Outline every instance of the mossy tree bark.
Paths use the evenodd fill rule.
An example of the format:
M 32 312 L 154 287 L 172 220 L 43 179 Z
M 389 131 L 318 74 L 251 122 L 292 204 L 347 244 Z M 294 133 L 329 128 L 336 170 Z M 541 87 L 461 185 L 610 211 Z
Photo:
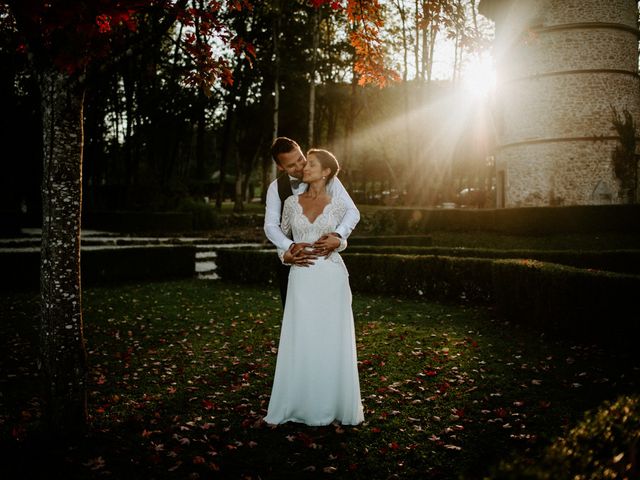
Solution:
M 87 365 L 83 333 L 83 323 L 81 301 L 80 252 L 81 203 L 83 136 L 83 89 L 69 75 L 52 69 L 39 72 L 39 79 L 42 101 L 43 135 L 44 140 L 42 193 L 43 207 L 41 258 L 41 275 L 40 366 L 45 390 L 46 418 L 50 432 L 62 437 L 75 436 L 86 428 L 87 412 L 86 399 Z

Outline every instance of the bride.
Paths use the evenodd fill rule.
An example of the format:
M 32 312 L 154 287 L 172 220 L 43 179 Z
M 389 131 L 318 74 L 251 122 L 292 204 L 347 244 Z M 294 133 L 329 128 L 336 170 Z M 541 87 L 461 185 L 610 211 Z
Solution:
M 356 425 L 364 420 L 358 376 L 353 316 L 351 306 L 352 299 L 347 270 L 339 253 L 347 244 L 342 239 L 340 248 L 326 257 L 319 257 L 309 266 L 293 265 L 290 272 L 274 381 L 267 415 L 264 420 L 270 424 L 281 424 L 289 421 L 298 422 L 313 426 L 328 425 L 335 421 L 348 425 Z M 284 233 L 293 235 L 294 244 L 313 248 L 313 243 L 322 236 L 334 231 L 345 213 L 345 207 L 341 201 L 328 195 L 325 184 L 338 172 L 339 166 L 335 157 L 327 150 L 313 149 L 308 152 L 303 181 L 310 186 L 304 194 L 290 196 L 284 203 L 281 225 Z M 285 251 L 278 251 L 280 258 L 285 261 Z

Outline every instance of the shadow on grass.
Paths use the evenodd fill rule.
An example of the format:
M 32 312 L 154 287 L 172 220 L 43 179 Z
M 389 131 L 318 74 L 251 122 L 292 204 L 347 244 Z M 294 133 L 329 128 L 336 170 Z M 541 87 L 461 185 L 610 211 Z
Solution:
M 276 289 L 193 280 L 87 289 L 84 294 L 84 319 L 90 366 L 89 408 L 92 424 L 86 438 L 69 446 L 37 437 L 40 410 L 35 362 L 37 299 L 30 293 L 0 295 L 2 319 L 0 425 L 4 453 L 12 460 L 3 464 L 24 478 L 54 471 L 69 479 L 110 478 L 144 479 L 195 478 L 349 478 L 482 479 L 498 461 L 510 455 L 535 458 L 550 441 L 573 426 L 586 411 L 619 394 L 637 392 L 638 360 L 624 352 L 606 352 L 594 346 L 554 340 L 498 320 L 489 308 L 464 305 L 446 305 L 417 300 L 355 295 L 354 306 L 361 388 L 366 422 L 356 427 L 284 425 L 272 429 L 260 420 L 266 412 L 275 364 L 281 312 Z

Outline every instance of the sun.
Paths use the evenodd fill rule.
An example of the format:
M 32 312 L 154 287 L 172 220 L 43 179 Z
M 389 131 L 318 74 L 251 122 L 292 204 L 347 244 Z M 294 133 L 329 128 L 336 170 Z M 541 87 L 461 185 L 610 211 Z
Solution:
M 462 72 L 462 82 L 464 89 L 475 96 L 481 97 L 485 97 L 491 94 L 495 88 L 496 82 L 496 72 L 492 56 L 485 52 L 480 54 L 476 54 L 471 57 L 464 66 Z

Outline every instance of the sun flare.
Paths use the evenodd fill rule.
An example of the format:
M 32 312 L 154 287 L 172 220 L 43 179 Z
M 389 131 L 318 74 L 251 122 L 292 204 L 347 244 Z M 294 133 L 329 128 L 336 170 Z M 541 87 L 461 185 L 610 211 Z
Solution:
M 465 89 L 474 95 L 480 97 L 484 97 L 488 95 L 495 89 L 496 81 L 496 72 L 493 59 L 487 52 L 480 55 L 474 55 L 466 64 L 463 69 L 462 76 L 463 84 Z

